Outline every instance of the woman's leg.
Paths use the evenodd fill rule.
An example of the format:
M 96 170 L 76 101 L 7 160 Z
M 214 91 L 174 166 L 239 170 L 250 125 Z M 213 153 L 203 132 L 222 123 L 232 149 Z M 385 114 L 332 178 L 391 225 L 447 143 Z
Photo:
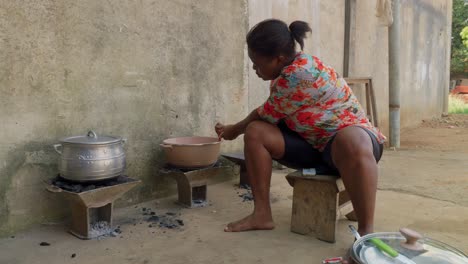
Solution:
M 363 235 L 373 232 L 374 224 L 374 216 L 376 197 L 378 172 L 377 163 L 374 156 L 372 141 L 368 133 L 360 127 L 351 126 L 341 130 L 337 134 L 332 144 L 332 148 L 331 153 L 333 161 L 339 172 L 352 202 L 358 221 L 358 232 Z
M 244 151 L 247 171 L 254 199 L 254 210 L 252 214 L 238 221 L 230 223 L 224 230 L 228 232 L 235 232 L 253 230 L 266 230 L 273 229 L 274 225 L 271 211 L 269 195 L 272 170 L 272 159 L 279 159 L 283 157 L 285 148 L 284 138 L 280 130 L 277 126 L 261 121 L 254 121 L 247 126 L 244 137 Z

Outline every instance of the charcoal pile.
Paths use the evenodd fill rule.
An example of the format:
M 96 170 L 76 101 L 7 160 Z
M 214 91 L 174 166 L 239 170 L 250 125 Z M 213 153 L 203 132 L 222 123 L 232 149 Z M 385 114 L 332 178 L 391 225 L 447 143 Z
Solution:
M 50 181 L 51 184 L 64 190 L 70 192 L 79 193 L 96 189 L 104 187 L 108 187 L 129 182 L 136 181 L 135 179 L 130 178 L 126 176 L 119 176 L 115 178 L 100 181 L 90 182 L 74 182 L 63 178 L 59 175 Z

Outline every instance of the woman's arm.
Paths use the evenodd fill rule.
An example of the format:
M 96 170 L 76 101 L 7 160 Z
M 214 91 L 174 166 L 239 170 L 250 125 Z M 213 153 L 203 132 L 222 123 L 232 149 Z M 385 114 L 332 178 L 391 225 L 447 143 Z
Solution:
M 258 115 L 257 109 L 254 109 L 247 117 L 235 124 L 231 125 L 225 125 L 218 123 L 216 124 L 215 128 L 216 134 L 217 132 L 219 139 L 223 138 L 227 140 L 232 140 L 236 138 L 240 135 L 244 133 L 248 125 L 252 122 L 256 120 L 260 120 L 261 119 L 259 113 Z

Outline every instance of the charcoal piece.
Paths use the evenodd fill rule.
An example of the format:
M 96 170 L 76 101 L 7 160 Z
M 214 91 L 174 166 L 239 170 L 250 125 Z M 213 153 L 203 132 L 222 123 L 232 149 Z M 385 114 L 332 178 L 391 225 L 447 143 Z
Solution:
M 169 223 L 160 223 L 160 225 L 158 226 L 163 227 L 170 229 L 172 229 L 176 227 L 176 225 Z
M 183 220 L 179 219 L 176 219 L 177 223 L 181 226 L 184 226 L 184 224 Z
M 71 256 L 71 258 L 75 258 L 76 256 L 76 254 L 74 252 Z
M 68 180 L 59 176 L 49 181 L 51 184 L 60 188 L 67 191 L 78 193 L 85 191 L 87 191 L 104 187 L 112 186 L 124 183 L 135 181 L 135 180 L 126 176 L 120 176 L 116 178 L 112 179 L 100 180 L 102 181 L 84 182 L 80 183 Z
M 243 200 L 243 202 L 249 201 L 253 201 L 254 200 L 253 195 L 251 192 L 246 192 L 248 193 L 245 193 L 238 196 L 241 197 Z
M 142 209 L 143 213 L 144 212 L 148 209 L 144 207 Z
M 171 212 L 167 212 L 166 215 L 172 216 L 177 215 L 175 213 Z
M 43 246 L 50 246 L 50 243 L 46 242 L 42 242 L 38 245 Z
M 159 222 L 160 220 L 159 216 L 154 215 L 154 216 L 149 217 L 147 221 L 150 222 Z
M 119 234 L 122 233 L 120 228 L 117 228 L 113 231 Z
M 154 215 L 153 216 L 157 214 L 155 212 L 151 212 L 150 215 Z
M 240 184 L 239 187 L 241 189 L 251 190 L 251 186 L 248 184 Z

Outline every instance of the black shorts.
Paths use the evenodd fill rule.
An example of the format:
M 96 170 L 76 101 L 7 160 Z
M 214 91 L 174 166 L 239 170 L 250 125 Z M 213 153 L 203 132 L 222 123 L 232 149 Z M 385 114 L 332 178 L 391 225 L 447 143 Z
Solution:
M 331 155 L 331 146 L 334 140 L 334 135 L 327 144 L 323 152 L 316 149 L 297 133 L 288 128 L 284 122 L 280 122 L 278 126 L 283 136 L 285 143 L 285 152 L 283 157 L 276 161 L 281 164 L 294 169 L 311 168 L 315 168 L 317 174 L 333 174 L 338 175 L 338 171 L 333 163 Z M 383 151 L 383 144 L 379 144 L 374 134 L 364 128 L 360 127 L 361 128 L 368 133 L 372 141 L 373 148 L 373 152 L 376 162 L 380 161 Z

